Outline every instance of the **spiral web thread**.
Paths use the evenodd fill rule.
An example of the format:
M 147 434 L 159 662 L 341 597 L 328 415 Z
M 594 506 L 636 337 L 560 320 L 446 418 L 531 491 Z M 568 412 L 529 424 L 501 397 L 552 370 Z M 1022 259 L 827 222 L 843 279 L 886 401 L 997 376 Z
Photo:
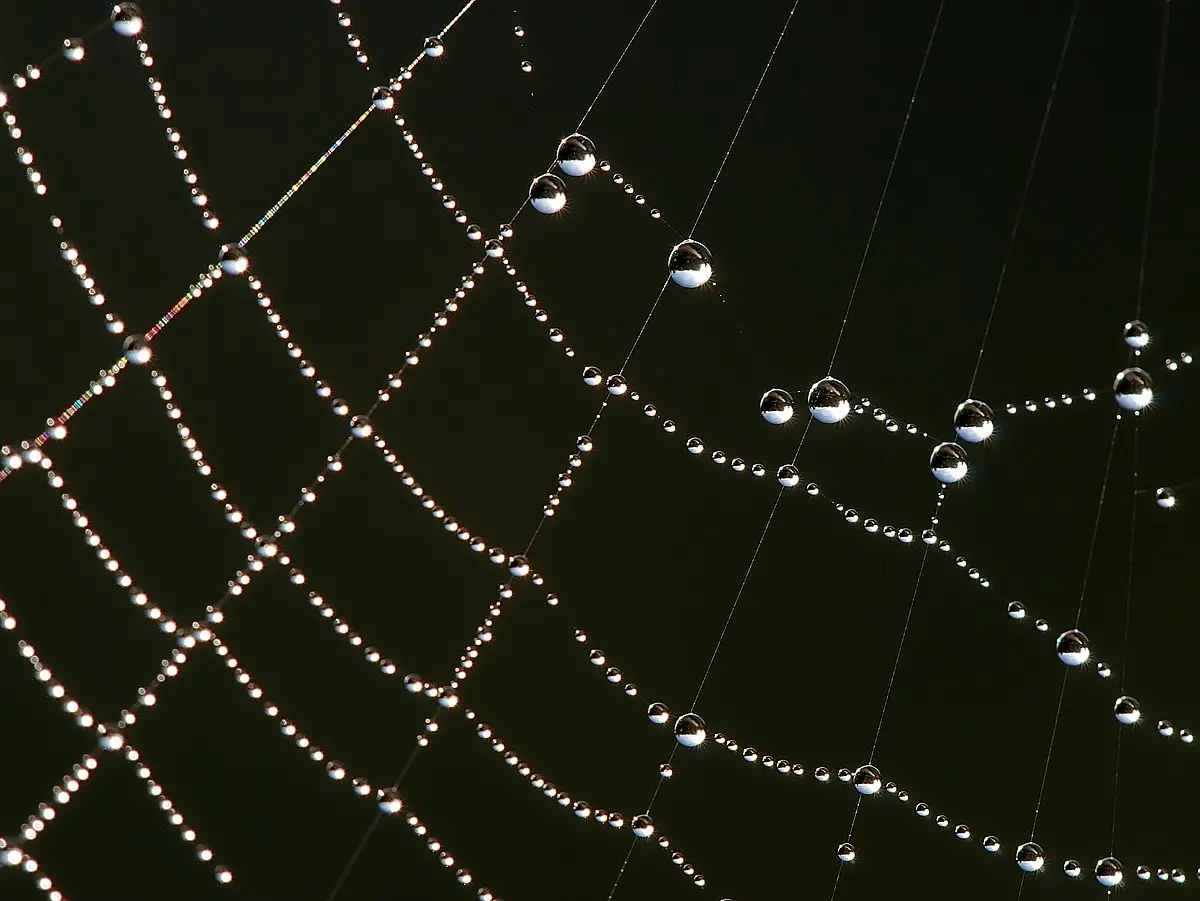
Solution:
M 623 374 L 627 360 L 607 378 L 597 366 L 584 368 L 584 380 L 604 395 L 597 412 L 591 416 L 557 480 L 557 484 L 521 554 L 509 554 L 489 544 L 438 503 L 375 428 L 369 417 L 403 387 L 404 369 L 417 363 L 426 348 L 432 347 L 436 335 L 466 306 L 476 282 L 498 268 L 511 280 L 517 297 L 532 310 L 540 328 L 549 318 L 527 284 L 519 280 L 503 227 L 487 241 L 481 229 L 468 229 L 468 237 L 485 245 L 480 259 L 460 279 L 425 333 L 419 335 L 415 346 L 372 399 L 353 414 L 349 404 L 333 413 L 348 418 L 351 433 L 331 452 L 326 465 L 299 493 L 299 502 L 278 516 L 273 527 L 256 528 L 248 521 L 218 479 L 173 394 L 166 373 L 152 358 L 153 341 L 187 309 L 221 282 L 240 279 L 246 283 L 292 360 L 299 361 L 301 374 L 322 398 L 338 396 L 330 384 L 316 378 L 317 369 L 295 342 L 278 308 L 251 267 L 244 250 L 370 116 L 392 109 L 394 100 L 388 91 L 378 91 L 367 108 L 355 116 L 345 130 L 235 244 L 222 246 L 221 262 L 205 264 L 179 299 L 138 337 L 127 340 L 122 355 L 95 378 L 79 396 L 55 416 L 48 419 L 44 431 L 2 451 L 0 484 L 10 478 L 30 478 L 39 471 L 102 565 L 158 629 L 176 638 L 177 649 L 161 664 L 128 707 L 113 716 L 99 717 L 86 710 L 24 635 L 18 619 L 20 600 L 11 606 L 0 600 L 0 627 L 15 634 L 18 653 L 27 662 L 34 677 L 80 728 L 93 733 L 100 749 L 81 758 L 21 827 L 0 834 L 0 869 L 21 870 L 53 901 L 66 898 L 66 889 L 37 861 L 37 843 L 60 816 L 69 815 L 69 803 L 84 790 L 92 773 L 100 766 L 112 767 L 120 764 L 105 761 L 121 757 L 159 803 L 169 826 L 194 848 L 198 859 L 214 868 L 217 883 L 229 884 L 235 876 L 221 861 L 219 849 L 210 848 L 170 799 L 167 789 L 155 779 L 154 770 L 134 742 L 139 722 L 160 706 L 159 694 L 200 653 L 214 654 L 267 717 L 277 720 L 283 735 L 334 780 L 377 808 L 377 816 L 329 894 L 330 900 L 336 897 L 380 821 L 390 816 L 400 817 L 453 877 L 483 901 L 499 897 L 488 888 L 480 886 L 476 876 L 438 841 L 430 839 L 427 825 L 403 799 L 402 785 L 418 752 L 435 744 L 439 719 L 450 716 L 461 717 L 474 724 L 476 735 L 535 789 L 553 797 L 566 813 L 604 827 L 627 831 L 670 857 L 683 878 L 699 889 L 706 888 L 706 879 L 646 813 L 627 817 L 573 796 L 544 782 L 531 764 L 518 756 L 492 727 L 483 723 L 479 713 L 463 705 L 460 693 L 476 662 L 494 639 L 494 629 L 518 583 L 527 582 L 544 590 L 548 606 L 565 613 L 566 605 L 533 565 L 530 556 L 539 534 L 558 509 L 569 486 L 594 449 L 589 433 L 615 403 L 641 403 L 645 420 L 672 437 L 680 431 L 676 423 L 639 395 Z M 285 546 L 298 527 L 299 517 L 333 478 L 342 478 L 348 463 L 343 456 L 353 442 L 371 444 L 418 504 L 443 525 L 445 531 L 469 552 L 484 554 L 507 574 L 504 582 L 448 679 L 439 684 L 412 674 L 400 677 L 401 669 L 340 618 L 333 604 L 310 585 L 306 574 L 288 554 Z M 185 626 L 138 588 L 136 579 L 122 567 L 98 529 L 70 491 L 65 474 L 54 468 L 49 452 L 55 442 L 68 439 L 67 423 L 84 408 L 103 396 L 134 368 L 147 372 L 163 404 L 164 414 L 176 423 L 180 444 L 201 477 L 210 483 L 213 501 L 222 507 L 228 520 L 251 546 L 244 567 L 232 575 L 224 592 L 209 606 L 205 619 Z M 282 566 L 293 584 L 309 588 L 309 598 L 316 613 L 352 645 L 362 649 L 366 660 L 387 676 L 392 677 L 410 691 L 438 701 L 437 715 L 429 717 L 405 765 L 390 785 L 378 786 L 356 776 L 349 766 L 326 756 L 325 748 L 268 699 L 264 689 L 220 633 L 235 601 L 257 575 L 272 566 Z M 927 559 L 951 558 L 968 580 L 1003 601 L 1012 617 L 1035 620 L 1023 607 L 1005 599 L 987 577 L 962 556 L 952 557 L 950 541 L 930 529 L 885 526 L 826 494 L 815 482 L 804 486 L 804 494 L 827 503 L 839 520 L 902 544 L 923 544 L 922 570 Z M 751 764 L 768 767 L 788 778 L 810 776 L 820 782 L 835 780 L 857 787 L 862 795 L 881 791 L 906 804 L 912 800 L 910 792 L 878 774 L 848 767 L 834 770 L 818 766 L 809 773 L 802 765 L 763 752 L 720 733 L 707 732 L 712 741 Z M 87 41 L 110 26 L 125 28 L 140 59 L 150 74 L 147 84 L 163 119 L 170 120 L 169 105 L 163 84 L 158 78 L 140 10 L 127 3 L 115 9 L 112 22 L 101 22 L 78 42 L 64 41 L 63 56 L 78 63 L 86 56 Z M 35 193 L 43 197 L 50 193 L 18 119 L 19 104 L 32 95 L 51 57 L 41 64 L 29 66 L 14 78 L 15 92 L 12 96 L 0 92 L 0 105 L 5 127 L 17 148 L 19 161 Z M 707 455 L 715 465 L 746 474 L 750 479 L 774 474 L 784 488 L 799 487 L 791 463 L 771 469 L 716 450 L 708 451 L 702 439 L 691 435 L 683 444 L 691 455 Z M 70 226 L 55 217 L 52 223 L 64 261 L 103 313 L 105 324 L 110 333 L 121 334 L 126 331 L 120 318 L 96 300 L 98 290 L 79 251 L 65 237 Z M 570 636 L 607 682 L 614 684 L 640 704 L 640 691 L 571 620 Z M 403 88 L 423 60 L 437 57 L 439 44 L 478 0 L 469 0 L 415 58 L 389 82 L 391 92 Z M 194 171 L 183 169 L 203 225 L 214 231 L 220 224 Z M 440 181 L 402 116 L 394 118 L 417 164 L 435 189 L 441 191 Z M 853 418 L 873 419 L 890 431 L 899 430 L 898 420 L 863 397 L 856 399 L 850 413 Z M 1087 390 L 1046 398 L 1042 403 L 1026 402 L 1023 408 L 1029 412 L 1096 400 L 1096 393 Z M 369 70 L 369 60 L 341 7 L 340 0 L 333 0 L 340 26 L 347 30 L 347 39 L 359 63 Z M 1183 868 L 1139 867 L 1136 874 L 1143 879 L 1155 871 L 1160 879 L 1185 882 L 1189 875 Z M 602 93 L 658 3 L 653 0 L 601 87 Z M 993 836 L 975 836 L 961 824 L 954 831 L 962 840 L 977 840 L 987 852 L 995 850 L 1001 844 Z M 188 161 L 182 135 L 172 123 L 167 139 L 176 158 L 182 163 Z M 653 722 L 666 725 L 681 722 L 663 704 L 651 704 L 648 711 Z M 1176 728 L 1166 719 L 1158 721 L 1158 733 L 1191 744 L 1192 732 Z M 575 355 L 558 328 L 550 328 L 550 338 L 569 360 Z M 917 815 L 935 818 L 939 825 L 948 826 L 953 822 L 945 815 L 937 815 L 925 804 L 917 803 Z M 1165 371 L 1174 373 L 1192 362 L 1186 354 L 1163 362 Z M 640 206 L 646 201 L 618 176 L 614 182 Z M 1155 115 L 1155 146 L 1162 93 L 1161 62 Z M 905 431 L 926 442 L 930 436 L 913 425 Z M 844 861 L 854 857 L 848 843 L 838 850 Z M 1009 836 L 1006 845 L 1012 847 L 1024 840 L 1025 836 Z M 1011 416 L 1020 413 L 1022 408 L 1010 403 L 1006 409 Z M 511 218 L 514 222 L 528 205 L 523 201 Z M 1046 633 L 1044 621 L 1036 620 L 1037 633 Z M 1100 677 L 1108 678 L 1108 667 L 1097 667 Z M 1164 16 L 1163 57 L 1166 45 L 1166 20 Z M 1109 859 L 1097 854 L 1098 867 Z M 576 130 L 582 130 L 587 118 L 586 113 Z M 1150 226 L 1148 203 L 1146 229 Z M 1135 485 L 1134 494 L 1144 492 Z

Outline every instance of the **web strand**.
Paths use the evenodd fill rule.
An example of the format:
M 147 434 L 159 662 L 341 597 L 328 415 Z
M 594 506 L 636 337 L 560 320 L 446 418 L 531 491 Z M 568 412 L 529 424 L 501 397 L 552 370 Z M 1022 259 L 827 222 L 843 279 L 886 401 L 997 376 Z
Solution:
M 580 132 L 594 108 L 639 35 L 642 29 L 658 4 L 659 0 L 652 0 L 643 17 L 602 83 L 597 93 L 585 111 L 574 131 Z
M 454 15 L 437 35 L 438 38 L 444 38 L 478 0 L 468 0 L 461 9 Z
M 882 706 L 867 763 L 874 766 L 875 756 L 903 652 L 912 617 L 929 554 L 930 547 L 926 545 L 919 566 L 910 597 L 910 601 Z M 861 793 L 857 799 L 847 832 L 847 842 L 851 841 L 863 799 Z M 839 865 L 830 899 L 835 899 L 843 867 Z
M 1120 422 L 1121 418 L 1117 417 L 1114 422 L 1108 450 L 1097 508 L 1092 530 L 1075 621 L 1076 628 L 1080 624 L 1090 573 L 1094 559 L 1095 550 L 1111 469 Z
M 1124 694 L 1127 685 L 1129 665 L 1128 659 L 1131 628 L 1131 621 L 1136 535 L 1139 489 L 1140 447 L 1139 428 L 1135 422 L 1133 433 L 1133 472 L 1132 476 L 1133 488 L 1133 502 L 1131 514 L 1126 587 L 1125 594 L 1125 610 L 1123 636 L 1123 660 L 1121 680 L 1121 694 Z
M 1081 0 L 1075 0 L 1039 128 L 1033 152 L 1020 195 L 1016 213 L 994 292 L 967 394 L 969 398 L 973 393 L 1010 261 L 1012 256 L 1043 141 L 1078 17 Z
M 639 329 L 618 371 L 619 374 L 623 374 L 646 331 L 670 282 L 670 276 L 663 283 Z
M 1131 512 L 1127 569 L 1124 622 L 1122 649 L 1121 684 L 1120 694 L 1124 695 L 1128 679 L 1131 618 L 1138 504 L 1139 462 L 1139 429 L 1135 423 L 1133 438 L 1132 508 Z M 1113 782 L 1112 818 L 1110 838 L 1110 853 L 1115 853 L 1115 843 L 1119 794 L 1121 756 L 1123 731 L 1118 729 L 1117 735 Z
M 1116 418 L 1114 425 L 1106 460 L 1097 510 L 1089 544 L 1076 620 L 1077 625 L 1082 612 L 1083 602 L 1094 557 L 1094 553 L 1107 489 L 1120 419 Z M 1051 735 L 1035 805 L 1033 820 L 1029 834 L 1032 839 L 1036 832 L 1036 827 L 1048 777 L 1057 730 L 1063 707 L 1069 669 L 1065 669 L 1055 712 Z
M 375 109 L 373 105 L 367 107 L 330 147 L 320 155 L 316 161 L 284 193 L 236 243 L 244 248 L 262 229 L 292 198 L 362 124 Z
M 699 209 L 689 233 L 689 237 L 693 237 L 696 229 L 711 198 L 721 175 L 730 157 L 755 101 L 785 36 L 799 4 L 799 0 L 795 0 L 791 8 L 748 102 L 743 111 L 742 116 Z
M 771 65 L 786 34 L 787 30 L 799 4 L 799 0 L 795 0 L 792 6 L 747 104 L 737 127 L 704 198 L 688 236 L 693 236 L 701 218 L 712 196 L 716 186 L 748 117 L 754 102 L 765 80 Z M 670 277 L 663 284 L 618 372 L 623 373 L 649 325 L 670 281 Z
M 945 9 L 945 0 L 940 1 L 934 21 L 905 114 L 900 132 L 889 166 L 852 286 L 840 327 L 835 340 L 834 348 L 827 370 L 827 375 L 831 375 L 844 335 L 874 238 L 913 111 Z
M 759 539 L 740 584 L 696 690 L 689 710 L 695 710 L 714 665 L 735 613 L 743 595 L 751 574 L 783 497 L 787 489 L 781 488 L 768 515 Z M 811 417 L 807 423 L 792 459 L 794 466 L 812 423 Z
M 922 556 L 913 588 L 894 663 L 886 690 L 885 695 L 874 738 L 868 758 L 868 763 L 874 763 L 874 759 L 890 699 L 898 671 L 904 647 L 929 554 L 928 544 Z M 851 831 L 854 824 L 852 820 Z
M 1160 45 L 1157 70 L 1150 156 L 1147 181 L 1146 200 L 1143 218 L 1138 279 L 1135 312 L 1135 318 L 1140 318 L 1144 295 L 1146 266 L 1148 250 L 1160 125 L 1166 68 L 1171 7 L 1171 0 L 1163 0 L 1163 12 Z
M 1052 759 L 1053 750 L 1063 707 L 1067 685 L 1069 670 L 1064 669 L 1059 695 L 1056 706 L 1051 733 L 1035 804 L 1035 809 L 1029 833 L 1031 840 L 1036 834 L 1036 829 Z M 1020 889 L 1017 897 L 1020 898 Z M 1023 879 L 1020 887 L 1023 887 Z

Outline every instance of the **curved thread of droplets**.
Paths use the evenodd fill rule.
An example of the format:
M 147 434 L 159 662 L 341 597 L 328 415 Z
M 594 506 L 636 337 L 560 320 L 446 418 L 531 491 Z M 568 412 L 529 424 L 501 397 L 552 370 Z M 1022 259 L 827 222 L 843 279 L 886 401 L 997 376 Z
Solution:
M 377 405 L 378 407 L 378 404 Z
M 171 403 L 171 395 L 164 376 L 156 373 L 155 380 L 160 389 L 160 395 L 166 404 L 167 415 L 179 423 L 180 437 L 202 475 L 209 475 L 211 471 L 205 461 L 192 432 L 182 421 L 179 407 Z M 269 320 L 274 324 L 281 339 L 287 340 L 289 333 L 286 326 L 271 306 L 267 303 L 263 304 Z M 322 604 L 322 615 L 333 619 L 336 629 L 344 634 L 348 634 L 348 626 L 332 616 L 332 609 Z M 238 512 L 226 503 L 227 518 L 235 522 L 240 519 Z M 328 396 L 332 390 L 330 386 L 317 382 L 318 395 Z M 688 450 L 694 453 L 702 452 L 703 446 L 693 439 L 688 444 Z M 288 353 L 294 357 L 302 356 L 302 352 L 296 345 L 288 343 Z M 255 533 L 251 527 L 243 526 L 243 535 L 248 538 L 253 538 Z M 331 461 L 331 470 L 336 471 L 340 468 L 338 460 L 335 456 Z M 220 501 L 224 492 L 214 487 L 214 497 Z M 290 574 L 293 581 L 297 582 L 298 571 L 293 569 Z M 723 455 L 714 452 L 714 462 L 720 462 Z M 385 663 L 385 671 L 395 672 L 394 665 L 389 667 Z M 969 837 L 961 830 L 957 831 L 960 838 Z M 414 355 L 410 354 L 408 363 L 415 363 Z M 676 429 L 669 424 L 665 431 L 672 432 Z M 311 379 L 316 373 L 309 371 L 305 373 Z M 766 473 L 764 467 L 751 470 Z M 527 302 L 528 292 L 520 292 Z M 894 531 L 884 527 L 884 535 Z M 851 513 L 848 517 L 852 522 L 856 517 Z M 817 770 L 817 776 L 821 779 L 821 771 Z M 856 412 L 861 412 L 861 408 L 856 406 Z M 431 340 L 418 343 L 430 344 Z M 263 296 L 259 291 L 261 305 Z M 911 539 L 912 535 L 911 530 L 907 536 Z M 286 558 L 277 558 L 286 563 Z M 284 531 L 288 531 L 288 526 L 284 525 Z M 903 529 L 900 540 L 904 540 Z M 256 282 L 252 280 L 250 285 L 254 286 Z M 869 531 L 873 527 L 867 523 Z M 458 531 L 460 537 L 465 533 Z M 368 659 L 372 656 L 368 650 Z M 593 653 L 593 663 L 596 659 Z

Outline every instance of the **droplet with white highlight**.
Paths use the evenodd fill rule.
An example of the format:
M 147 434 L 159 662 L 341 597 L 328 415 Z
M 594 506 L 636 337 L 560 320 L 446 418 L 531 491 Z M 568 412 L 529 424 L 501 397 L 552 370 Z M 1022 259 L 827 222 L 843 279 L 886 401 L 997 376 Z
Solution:
M 676 721 L 674 731 L 677 740 L 680 745 L 687 748 L 695 748 L 702 744 L 707 736 L 706 726 L 703 719 L 694 713 L 688 713 L 679 717 Z
M 581 177 L 590 173 L 596 165 L 596 149 L 594 143 L 587 137 L 581 134 L 575 133 L 565 138 L 560 142 L 557 152 L 557 166 L 566 175 L 572 177 Z
M 700 242 L 689 239 L 674 246 L 668 259 L 668 267 L 671 278 L 678 286 L 691 289 L 701 287 L 711 279 L 713 272 L 711 252 Z
M 954 420 L 954 426 L 957 436 L 962 440 L 971 443 L 979 443 L 985 441 L 992 435 L 994 427 L 993 412 L 988 405 L 980 401 L 969 399 L 959 405 L 956 410 Z
M 142 31 L 143 23 L 141 9 L 133 2 L 123 2 L 114 6 L 111 15 L 111 22 L 114 32 L 123 37 L 132 37 L 137 35 Z
M 1040 871 L 1045 863 L 1044 853 L 1040 845 L 1034 842 L 1025 842 L 1018 847 L 1016 853 L 1016 861 L 1018 866 L 1022 871 L 1030 873 Z
M 794 414 L 793 400 L 789 392 L 773 388 L 764 393 L 760 399 L 759 410 L 765 421 L 773 425 L 781 425 L 791 420 Z
M 968 469 L 967 456 L 963 448 L 953 442 L 943 442 L 935 447 L 930 458 L 930 468 L 935 479 L 944 484 L 952 484 L 956 483 L 966 476 Z
M 813 418 L 822 423 L 831 424 L 843 421 L 850 413 L 851 407 L 849 390 L 842 382 L 831 377 L 826 377 L 813 384 L 809 390 L 807 400 L 808 407 Z
M 1119 372 L 1114 381 L 1114 393 L 1116 401 L 1122 409 L 1135 412 L 1145 409 L 1153 400 L 1152 380 L 1149 374 L 1144 370 L 1136 367 L 1132 367 Z
M 249 259 L 239 244 L 230 244 L 222 246 L 219 256 L 219 264 L 221 271 L 227 275 L 234 276 L 244 274 L 249 267 Z
M 1123 725 L 1132 725 L 1138 722 L 1141 717 L 1141 710 L 1139 702 L 1135 698 L 1128 696 L 1121 696 L 1114 704 L 1114 715 L 1118 722 Z
M 1147 326 L 1139 320 L 1135 319 L 1125 324 L 1123 337 L 1127 346 L 1136 350 L 1140 350 L 1148 345 L 1151 337 Z
M 1056 649 L 1059 658 L 1064 664 L 1074 667 L 1086 663 L 1090 656 L 1090 647 L 1086 635 L 1078 629 L 1072 629 L 1061 634 L 1057 640 Z
M 565 183 L 557 176 L 547 172 L 532 181 L 529 191 L 529 198 L 531 206 L 538 212 L 547 215 L 557 214 L 565 207 L 567 199 Z

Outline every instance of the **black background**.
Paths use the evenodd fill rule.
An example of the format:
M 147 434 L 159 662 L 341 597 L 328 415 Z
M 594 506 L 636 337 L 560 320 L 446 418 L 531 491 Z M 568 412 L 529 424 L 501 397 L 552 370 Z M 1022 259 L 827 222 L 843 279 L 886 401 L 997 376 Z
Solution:
M 475 709 L 514 752 L 564 791 L 630 819 L 646 807 L 674 739 L 644 716 L 652 700 L 684 713 L 696 690 L 778 492 L 772 472 L 791 457 L 804 430 L 803 387 L 824 376 L 938 5 L 873 2 L 800 5 L 695 233 L 714 251 L 717 289 L 667 289 L 625 372 L 641 401 L 615 400 L 592 432 L 595 446 L 529 555 L 546 585 L 519 583 L 460 696 L 402 780 L 405 802 L 481 884 L 507 899 L 608 898 L 631 837 L 559 808 L 474 736 L 461 710 Z M 838 897 L 1014 898 L 1022 879 L 1012 853 L 1030 834 L 1063 678 L 1052 639 L 1075 622 L 1114 421 L 1111 380 L 1128 358 L 1120 332 L 1135 310 L 1163 4 L 1083 2 L 974 394 L 997 408 L 996 437 L 971 453 L 971 477 L 951 490 L 938 527 L 954 548 L 928 554 L 874 762 L 912 796 L 864 798 Z M 0 43 L 5 72 L 48 56 L 39 82 L 8 97 L 50 193 L 35 198 L 18 163 L 0 166 L 1 438 L 16 447 L 121 353 L 58 254 L 53 212 L 131 333 L 148 329 L 218 252 L 256 221 L 458 8 L 449 2 L 145 3 L 146 35 L 184 143 L 222 228 L 201 229 L 131 43 L 108 30 L 104 3 L 58 0 L 9 10 Z M 550 318 L 539 324 L 495 261 L 373 419 L 378 432 L 444 510 L 494 545 L 519 552 L 602 395 L 579 378 L 585 364 L 617 371 L 664 280 L 667 252 L 696 216 L 791 4 L 660 1 L 583 126 L 613 170 L 568 182 L 569 207 L 557 218 L 521 213 L 508 257 Z M 809 430 L 798 466 L 830 498 L 897 527 L 926 528 L 936 489 L 926 463 L 968 387 L 1072 3 L 948 3 L 834 368 L 837 378 L 928 438 L 888 433 L 868 416 Z M 847 786 L 814 782 L 814 767 L 856 767 L 869 756 L 924 547 L 867 534 L 799 487 L 784 495 L 697 707 L 711 730 L 807 767 L 804 778 L 769 771 L 713 744 L 676 753 L 653 818 L 719 897 L 829 896 L 858 796 Z M 49 451 L 69 490 L 135 583 L 184 624 L 218 601 L 250 548 L 208 494 L 214 480 L 261 530 L 293 505 L 349 431 L 303 378 L 244 283 L 223 278 L 153 342 L 154 360 L 84 408 Z M 407 671 L 443 684 L 508 574 L 448 536 L 366 441 L 356 441 L 282 547 L 310 579 L 298 588 L 273 564 L 228 605 L 220 634 L 270 700 L 352 774 L 386 786 L 403 767 L 434 701 L 402 690 Z M 1133 419 L 1118 429 L 1080 624 L 1114 677 L 1070 670 L 1037 825 L 1047 871 L 1024 879 L 1024 897 L 1102 894 L 1089 873 L 1096 859 L 1115 851 L 1135 891 L 1195 892 L 1196 749 L 1156 735 L 1157 718 L 1196 723 L 1193 495 L 1168 512 L 1134 490 Z M 129 736 L 173 801 L 236 879 L 224 888 L 168 826 L 128 764 L 109 759 L 29 849 L 70 898 L 328 898 L 376 811 L 299 752 L 203 647 Z M 439 202 L 387 112 L 369 118 L 248 246 L 253 268 L 303 353 L 355 412 L 365 408 L 481 254 Z M 462 208 L 492 236 L 577 123 L 646 11 L 642 5 L 478 1 L 404 87 L 396 109 Z M 19 622 L 2 662 L 0 833 L 11 835 L 95 740 L 48 700 L 14 647 L 22 638 L 101 722 L 129 704 L 173 645 L 113 584 L 43 478 L 27 466 L 0 486 L 0 594 Z M 1200 92 L 1200 11 L 1174 3 L 1142 313 L 1153 333 L 1148 368 L 1195 345 L 1200 137 L 1191 100 Z M 471 897 L 396 817 L 381 824 L 339 891 L 347 899 Z M 1141 489 L 1197 478 L 1194 374 L 1159 376 L 1154 407 L 1138 421 Z M 641 842 L 615 890 L 618 898 L 696 897 L 668 854 Z M 387 679 L 308 605 L 311 588 L 399 668 Z M 214 473 L 198 477 L 148 376 L 160 370 Z M 1111 840 L 1117 731 L 1110 709 L 1122 684 L 1144 704 L 1146 723 L 1123 731 L 1115 844 Z M 757 397 L 770 386 L 798 389 L 795 421 L 773 429 L 757 414 Z M 1088 388 L 1098 400 L 1008 417 L 1002 407 Z M 1187 886 L 1141 887 L 1131 874 L 1137 864 L 1186 870 Z M 968 843 L 913 815 L 916 800 L 973 830 Z M 597 647 L 641 690 L 630 700 L 587 657 Z M 57 58 L 55 47 L 100 22 L 80 65 Z M 768 466 L 763 479 L 711 463 L 715 448 Z M 0 872 L 5 899 L 41 898 L 28 875 Z M 351 15 L 372 67 L 357 65 L 335 14 Z M 1129 641 L 1124 637 L 1131 522 L 1137 509 Z M 680 425 L 672 435 L 638 411 L 649 401 Z M 961 553 L 992 582 L 986 591 L 953 565 Z M 648 201 L 641 208 L 610 182 L 619 171 Z M 1013 597 L 1032 611 L 1025 623 L 1004 616 Z M 1061 875 L 1069 857 L 1084 863 L 1080 881 Z M 563 328 L 574 359 L 545 337 Z M 986 833 L 1004 842 L 994 857 L 979 846 Z

